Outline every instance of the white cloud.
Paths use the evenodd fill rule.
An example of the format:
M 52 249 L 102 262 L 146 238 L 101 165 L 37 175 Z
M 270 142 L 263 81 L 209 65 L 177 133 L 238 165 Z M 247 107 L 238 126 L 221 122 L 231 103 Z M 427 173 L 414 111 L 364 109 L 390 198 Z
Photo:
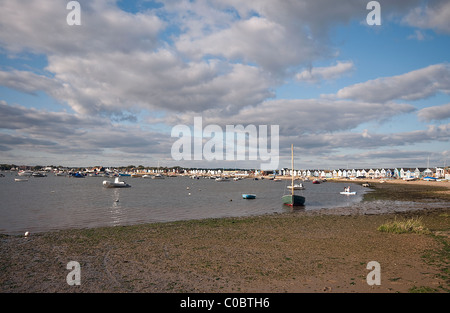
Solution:
M 395 115 L 412 112 L 415 108 L 408 104 L 390 103 L 372 103 L 355 101 L 316 99 L 300 99 L 290 100 L 285 99 L 281 100 L 268 100 L 255 107 L 247 107 L 232 115 L 225 116 L 216 109 L 207 110 L 202 113 L 204 124 L 215 124 L 223 126 L 229 124 L 234 125 L 239 124 L 246 125 L 250 124 L 257 125 L 280 125 L 280 135 L 285 136 L 295 135 L 299 136 L 314 133 L 333 133 L 337 131 L 348 130 L 355 128 L 361 124 L 375 121 L 380 122 L 384 121 Z M 169 125 L 183 124 L 192 125 L 194 116 L 199 116 L 194 112 L 188 112 L 183 114 L 169 115 L 162 119 L 155 120 L 155 122 L 164 122 Z
M 379 78 L 362 83 L 353 85 L 340 89 L 337 93 L 337 97 L 343 99 L 352 99 L 371 102 L 385 102 L 398 99 L 405 100 L 415 100 L 427 98 L 439 92 L 450 93 L 450 66 L 446 64 L 436 64 L 400 75 L 389 77 Z
M 425 32 L 424 32 L 420 30 L 415 30 L 413 35 L 408 36 L 408 39 L 414 39 L 419 41 L 423 41 L 428 38 L 428 37 Z
M 273 73 L 282 73 L 291 66 L 305 62 L 319 55 L 319 50 L 316 43 L 312 40 L 303 32 L 293 32 L 282 24 L 260 17 L 253 17 L 246 20 L 239 21 L 232 24 L 229 28 L 198 38 L 193 38 L 190 34 L 182 35 L 176 45 L 178 50 L 192 58 L 199 59 L 209 55 L 220 57 L 224 57 L 230 60 L 245 62 L 249 64 L 256 63 L 266 70 Z
M 33 94 L 38 91 L 42 91 L 49 92 L 54 89 L 59 87 L 58 82 L 48 77 L 41 75 L 36 74 L 28 71 L 23 71 L 13 70 L 8 72 L 6 71 L 0 71 L 0 85 L 15 89 L 26 93 Z
M 157 34 L 163 29 L 164 24 L 160 19 L 150 12 L 132 14 L 121 10 L 115 6 L 115 1 L 102 0 L 88 1 L 79 1 L 81 5 L 81 26 L 69 26 L 66 21 L 66 16 L 70 11 L 66 9 L 66 3 L 56 3 L 52 1 L 25 1 L 3 0 L 0 12 L 0 42 L 5 48 L 14 53 L 20 52 L 24 50 L 30 50 L 36 53 L 59 54 L 68 57 L 74 54 L 85 53 L 91 51 L 130 51 L 137 48 L 144 50 L 157 48 L 158 41 Z
M 302 71 L 295 76 L 297 80 L 306 82 L 311 83 L 316 83 L 322 80 L 332 80 L 336 79 L 349 72 L 355 69 L 355 67 L 352 61 L 338 61 L 336 65 L 331 66 L 327 67 L 317 67 Z
M 120 10 L 115 0 L 81 0 L 82 26 L 68 26 L 66 22 L 67 8 L 50 1 L 27 1 L 3 0 L 0 12 L 0 50 L 6 57 L 35 54 L 44 56 L 48 63 L 45 69 L 27 71 L 2 67 L 0 71 L 0 85 L 27 93 L 45 92 L 54 99 L 71 107 L 76 114 L 59 113 L 10 106 L 0 101 L 0 149 L 12 151 L 15 143 L 21 148 L 31 152 L 38 147 L 41 151 L 56 154 L 66 151 L 89 154 L 122 156 L 127 153 L 141 156 L 158 151 L 170 151 L 170 141 L 164 133 L 145 131 L 138 126 L 118 125 L 110 121 L 123 119 L 134 120 L 140 110 L 145 110 L 150 122 L 161 122 L 165 128 L 180 123 L 190 125 L 194 116 L 202 115 L 205 124 L 280 125 L 282 143 L 294 141 L 310 151 L 311 155 L 337 151 L 340 147 L 374 149 L 380 146 L 393 146 L 416 142 L 448 141 L 448 124 L 408 133 L 378 134 L 371 129 L 357 132 L 351 131 L 366 123 L 383 122 L 394 116 L 414 111 L 414 106 L 394 101 L 422 99 L 441 92 L 450 94 L 450 70 L 448 64 L 438 64 L 393 77 L 378 78 L 343 88 L 328 99 L 273 99 L 276 86 L 296 76 L 299 81 L 314 82 L 337 79 L 355 69 L 352 61 L 339 61 L 335 65 L 297 72 L 309 64 L 338 54 L 329 37 L 330 28 L 357 20 L 365 21 L 367 1 L 353 0 L 338 1 L 322 0 L 275 1 L 271 0 L 251 1 L 230 0 L 208 1 L 168 0 L 158 9 L 134 14 Z M 448 32 L 448 4 L 441 0 L 411 12 L 420 0 L 387 1 L 382 4 L 383 18 L 398 12 L 410 12 L 404 21 L 419 29 L 415 32 L 419 40 L 424 28 Z M 418 117 L 426 121 L 448 119 L 448 105 L 419 110 Z
M 419 119 L 425 121 L 429 122 L 434 120 L 437 121 L 446 119 L 450 118 L 450 103 L 438 106 L 433 106 L 422 109 L 417 112 Z
M 11 106 L 4 101 L 0 101 L 0 130 L 7 130 L 0 133 L 0 149 L 4 151 L 22 150 L 37 157 L 44 154 L 62 155 L 71 155 L 73 162 L 79 156 L 85 154 L 95 155 L 97 159 L 107 153 L 115 152 L 119 155 L 132 154 L 148 155 L 155 153 L 170 154 L 170 146 L 169 135 L 152 131 L 146 131 L 137 126 L 127 126 L 114 124 L 100 117 L 91 117 L 63 112 L 50 112 L 42 110 L 26 108 L 22 106 Z
M 404 18 L 403 20 L 406 24 L 424 29 L 432 29 L 438 32 L 450 33 L 450 3 L 446 0 L 441 0 L 437 1 L 428 1 L 424 6 L 415 8 L 410 11 Z

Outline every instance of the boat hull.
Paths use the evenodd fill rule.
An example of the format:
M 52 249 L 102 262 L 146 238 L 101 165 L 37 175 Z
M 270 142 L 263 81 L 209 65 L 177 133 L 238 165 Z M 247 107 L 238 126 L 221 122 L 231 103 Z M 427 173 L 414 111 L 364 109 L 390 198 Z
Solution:
M 293 189 L 296 190 L 305 190 L 305 187 L 297 185 L 294 185 Z M 292 188 L 292 186 L 287 186 L 287 189 L 291 190 Z
M 282 198 L 283 205 L 292 206 L 304 206 L 305 201 L 305 197 L 297 195 L 284 195 Z
M 255 199 L 256 197 L 256 195 L 252 194 L 244 194 L 242 195 L 243 199 Z
M 340 192 L 340 194 L 345 195 L 356 195 L 356 192 Z
M 103 181 L 103 186 L 106 188 L 127 188 L 132 186 L 128 184 L 123 182 L 116 183 L 116 182 Z

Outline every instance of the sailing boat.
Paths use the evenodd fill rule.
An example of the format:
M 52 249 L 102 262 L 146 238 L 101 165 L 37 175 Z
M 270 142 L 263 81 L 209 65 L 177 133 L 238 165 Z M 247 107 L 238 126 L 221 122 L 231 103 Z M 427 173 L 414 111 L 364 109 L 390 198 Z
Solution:
M 305 197 L 299 195 L 295 195 L 294 190 L 294 176 L 292 172 L 291 192 L 292 193 L 289 195 L 283 195 L 282 200 L 284 205 L 293 206 L 303 206 L 305 202 Z M 291 159 L 292 157 L 291 163 L 292 167 L 292 171 L 294 170 L 294 164 L 293 149 L 293 145 L 291 145 Z

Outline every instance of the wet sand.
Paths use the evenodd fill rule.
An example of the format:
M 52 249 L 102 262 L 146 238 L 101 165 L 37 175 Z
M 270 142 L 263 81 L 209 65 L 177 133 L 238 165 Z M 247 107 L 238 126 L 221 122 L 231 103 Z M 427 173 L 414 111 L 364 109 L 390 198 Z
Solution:
M 0 236 L 0 292 L 177 292 L 274 292 L 350 292 L 450 292 L 449 272 L 450 210 L 445 193 L 427 191 L 438 196 L 419 204 L 419 208 L 392 213 L 374 214 L 369 210 L 322 210 L 315 212 L 300 210 L 277 214 L 254 217 L 214 219 L 77 230 L 68 230 L 23 236 Z M 394 234 L 381 232 L 376 229 L 387 220 L 421 216 L 424 224 L 433 234 Z M 78 261 L 81 267 L 81 286 L 69 286 L 65 280 L 70 271 L 65 267 L 69 261 Z M 365 280 L 370 271 L 366 268 L 369 261 L 377 261 L 381 267 L 381 285 L 369 286 Z M 390 183 L 389 188 L 409 199 L 406 185 L 417 182 L 398 183 Z M 361 204 L 370 207 L 372 201 L 365 201 Z M 373 192 L 382 196 L 384 188 Z M 390 200 L 383 199 L 386 206 Z M 426 205 L 435 204 L 425 209 Z

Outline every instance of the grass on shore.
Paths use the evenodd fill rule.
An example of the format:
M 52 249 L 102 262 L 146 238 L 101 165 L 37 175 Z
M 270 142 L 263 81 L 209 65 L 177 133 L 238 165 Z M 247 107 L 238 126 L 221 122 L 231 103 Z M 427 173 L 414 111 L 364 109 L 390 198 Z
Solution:
M 437 288 L 433 288 L 426 286 L 414 286 L 407 291 L 411 293 L 425 293 L 446 292 L 450 292 L 450 268 L 449 264 L 450 250 L 450 244 L 446 236 L 442 236 L 441 231 L 432 231 L 426 227 L 423 221 L 423 217 L 418 217 L 404 218 L 398 221 L 396 216 L 394 221 L 389 221 L 381 225 L 377 229 L 378 231 L 397 234 L 412 233 L 430 235 L 439 243 L 440 248 L 429 250 L 422 256 L 423 260 L 428 264 L 433 266 L 439 270 L 439 274 L 436 275 L 445 282 L 445 283 Z M 441 213 L 439 218 L 447 219 L 450 215 L 447 213 Z M 448 231 L 447 227 L 442 231 Z
M 393 221 L 386 222 L 378 227 L 379 231 L 399 234 L 404 233 L 430 234 L 431 233 L 424 225 L 421 217 L 412 218 L 401 220 L 397 220 L 397 218 Z

